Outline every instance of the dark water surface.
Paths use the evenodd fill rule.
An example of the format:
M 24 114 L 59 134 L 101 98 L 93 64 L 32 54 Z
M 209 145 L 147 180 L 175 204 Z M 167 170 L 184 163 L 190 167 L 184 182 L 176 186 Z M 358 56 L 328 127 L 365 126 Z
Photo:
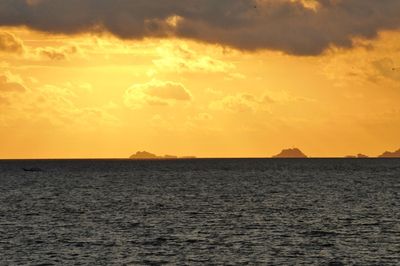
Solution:
M 217 160 L 147 161 L 104 160 L 60 161 L 0 161 L 0 265 L 204 265 L 208 264 L 243 265 L 311 265 L 400 265 L 400 160 L 333 160 L 301 160 L 223 159 Z M 23 168 L 40 167 L 44 172 L 23 172 Z

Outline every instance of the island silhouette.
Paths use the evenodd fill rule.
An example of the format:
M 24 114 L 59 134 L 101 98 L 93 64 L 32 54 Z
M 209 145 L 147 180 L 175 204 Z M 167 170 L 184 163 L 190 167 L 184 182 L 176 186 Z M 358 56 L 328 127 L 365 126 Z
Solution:
M 382 154 L 376 157 L 370 157 L 366 155 L 362 154 L 359 154 L 355 156 L 346 156 L 345 158 L 362 158 L 360 159 L 365 158 L 400 158 L 400 149 L 397 149 L 399 150 L 393 152 L 387 151 L 386 151 Z
M 383 153 L 383 154 L 378 157 L 381 158 L 400 158 L 400 149 L 397 149 L 399 150 L 393 152 L 387 151 Z
M 308 158 L 300 149 L 296 148 L 291 148 L 293 149 L 284 149 L 278 154 L 272 157 L 273 158 Z
M 138 151 L 129 157 L 129 159 L 136 160 L 167 160 L 190 159 L 197 159 L 197 156 L 185 156 L 179 157 L 175 155 L 166 155 L 160 156 L 150 152 L 144 151 Z M 298 148 L 290 148 L 288 149 L 284 149 L 278 154 L 271 157 L 272 158 L 313 158 L 309 157 Z M 371 157 L 367 155 L 360 153 L 356 155 L 349 155 L 341 158 L 350 159 L 356 159 L 379 158 L 400 158 L 400 149 L 393 152 L 387 151 L 382 154 L 378 156 L 373 156 Z
M 159 156 L 155 154 L 145 151 L 139 151 L 129 157 L 129 159 L 136 160 L 167 160 L 186 159 L 194 159 L 197 157 L 193 156 L 186 156 L 180 157 L 173 155 L 169 155 Z
M 361 159 L 365 158 L 369 158 L 369 156 L 362 154 L 358 154 L 354 156 L 352 155 L 347 156 L 344 158 L 349 158 L 351 159 L 354 158 L 352 159 L 357 158 Z

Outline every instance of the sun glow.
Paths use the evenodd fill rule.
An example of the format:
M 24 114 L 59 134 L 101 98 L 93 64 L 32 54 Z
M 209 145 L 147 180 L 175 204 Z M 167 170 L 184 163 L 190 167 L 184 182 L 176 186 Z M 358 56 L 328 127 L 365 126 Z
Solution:
M 300 146 L 310 156 L 341 156 L 358 152 L 376 155 L 384 149 L 394 149 L 398 143 L 398 133 L 400 129 L 400 110 L 398 106 L 400 73 L 393 70 L 400 64 L 398 60 L 399 33 L 383 32 L 377 41 L 362 41 L 353 50 L 332 49 L 320 56 L 289 56 L 277 51 L 244 52 L 217 45 L 213 45 L 178 39 L 121 40 L 106 34 L 99 35 L 87 34 L 70 36 L 45 34 L 25 29 L 2 27 L 0 31 L 0 157 L 9 158 L 100 157 L 126 157 L 138 150 L 149 150 L 159 154 L 192 155 L 218 157 L 230 156 L 237 157 L 268 156 L 288 146 Z M 170 26 L 178 25 L 179 17 L 168 18 Z

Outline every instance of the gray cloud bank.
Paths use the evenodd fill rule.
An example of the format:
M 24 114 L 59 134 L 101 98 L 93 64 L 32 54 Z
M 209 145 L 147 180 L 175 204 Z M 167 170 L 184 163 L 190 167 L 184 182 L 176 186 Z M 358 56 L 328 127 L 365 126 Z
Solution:
M 0 0 L 0 26 L 24 26 L 45 32 L 69 34 L 85 32 L 107 31 L 121 38 L 132 39 L 140 39 L 146 37 L 178 37 L 225 45 L 244 50 L 271 49 L 297 55 L 319 55 L 331 46 L 348 48 L 353 46 L 353 37 L 374 38 L 380 30 L 396 30 L 400 28 L 400 0 L 316 0 L 318 9 L 309 9 L 298 1 L 282 0 Z

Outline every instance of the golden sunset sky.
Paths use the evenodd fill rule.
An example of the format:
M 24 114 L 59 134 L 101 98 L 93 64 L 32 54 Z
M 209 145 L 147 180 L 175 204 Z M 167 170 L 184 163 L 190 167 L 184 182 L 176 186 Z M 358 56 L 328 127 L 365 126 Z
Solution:
M 141 149 L 158 154 L 193 155 L 200 157 L 268 157 L 285 148 L 297 147 L 311 157 L 342 156 L 360 153 L 375 156 L 386 150 L 397 150 L 400 143 L 400 0 L 324 0 L 316 1 L 262 0 L 133 0 L 1 0 L 0 5 L 0 158 L 124 158 Z

